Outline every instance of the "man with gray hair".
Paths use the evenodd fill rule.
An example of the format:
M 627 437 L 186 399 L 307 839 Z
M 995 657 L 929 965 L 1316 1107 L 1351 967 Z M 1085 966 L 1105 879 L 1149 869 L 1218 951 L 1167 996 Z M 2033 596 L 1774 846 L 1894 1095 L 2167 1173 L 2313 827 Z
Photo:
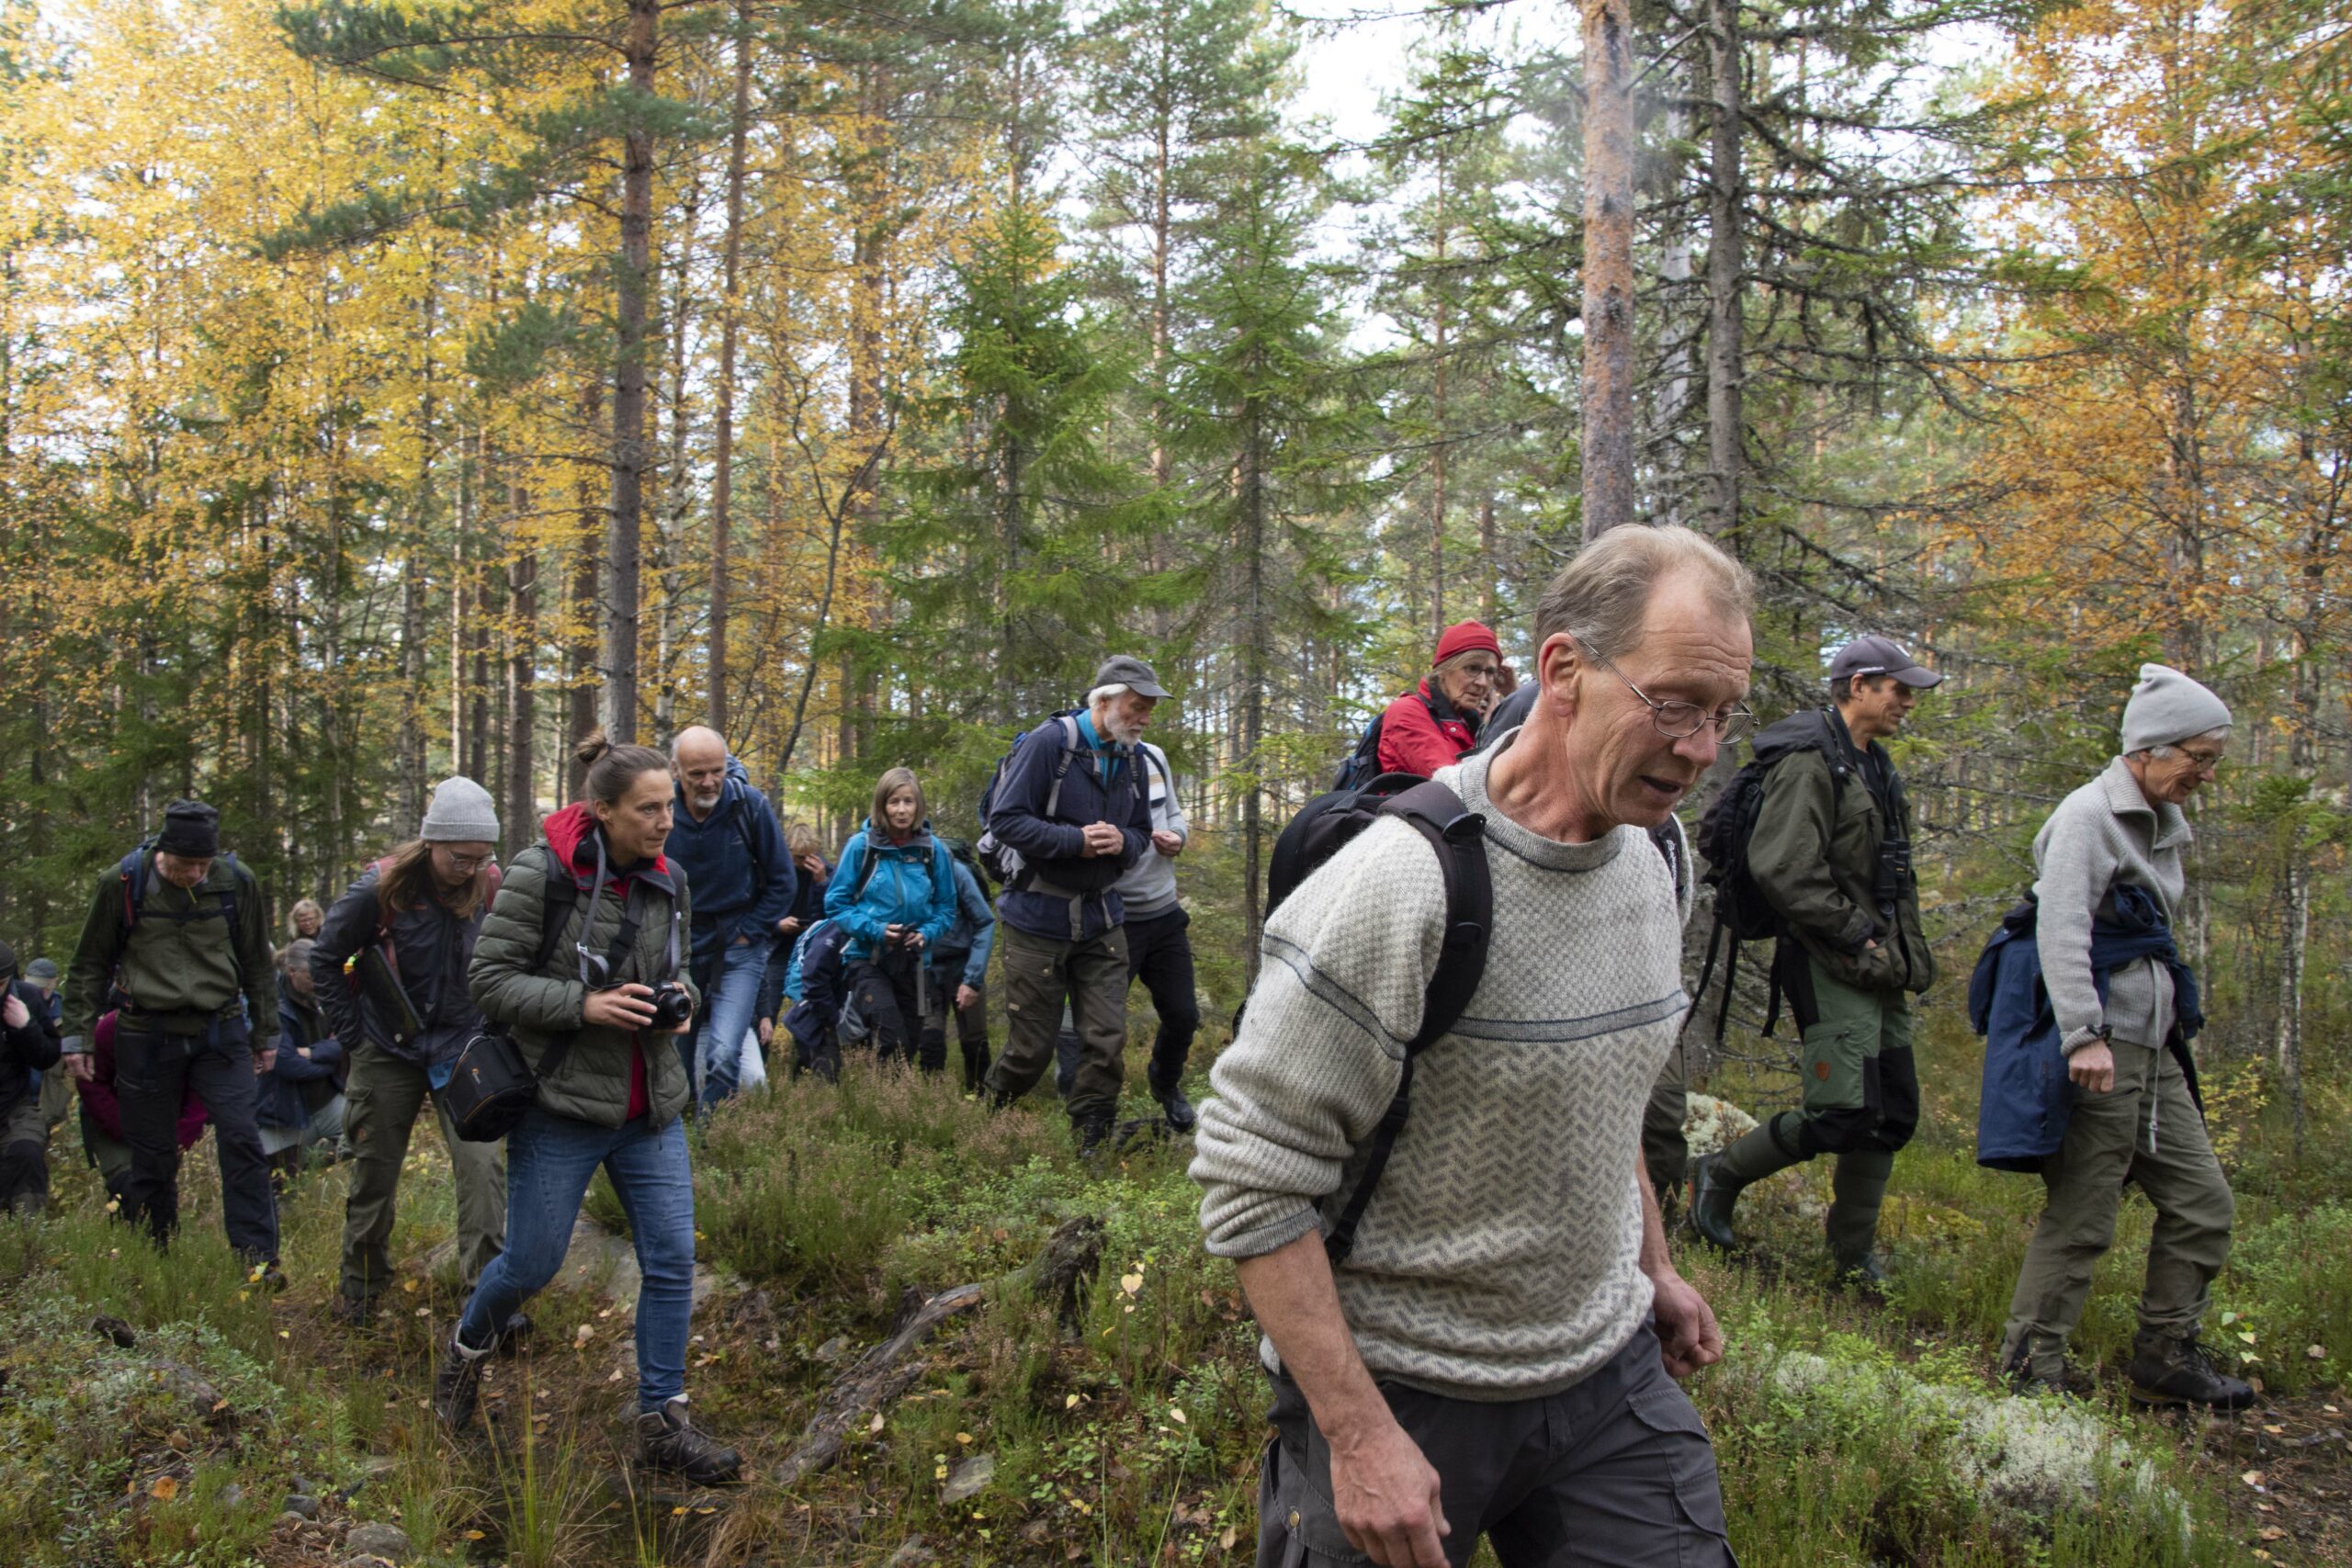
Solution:
M 1084 1151 L 1093 1151 L 1109 1136 L 1123 1089 L 1128 955 L 1119 881 L 1141 857 L 1155 852 L 1148 789 L 1135 750 L 1156 705 L 1169 694 L 1142 659 L 1119 654 L 1097 669 L 1084 709 L 1050 717 L 1017 740 L 987 797 L 981 853 L 1007 874 L 997 908 L 1008 1020 L 1008 1043 L 985 1079 L 992 1103 L 1005 1105 L 1026 1093 L 1052 1064 L 1057 1026 L 1067 1000 L 1080 1039 L 1080 1060 L 1066 1105 Z
M 674 825 L 664 852 L 684 868 L 692 893 L 692 978 L 707 1003 L 678 1045 L 704 1111 L 737 1092 L 745 1035 L 754 1029 L 761 1004 L 761 991 L 780 924 L 794 908 L 797 878 L 784 832 L 766 796 L 754 788 L 723 737 L 707 727 L 693 726 L 677 734 L 671 751 L 676 787 Z
M 1412 1053 L 1450 931 L 1442 863 L 1414 824 L 1383 816 L 1306 879 L 1266 923 L 1262 967 L 1238 1036 L 1215 1066 L 1193 1165 L 1209 1251 L 1237 1259 L 1275 1391 L 1260 1490 L 1259 1565 L 1369 1560 L 1390 1568 L 1462 1568 L 1484 1533 L 1505 1568 L 1566 1562 L 1727 1566 L 1732 1562 L 1712 1450 L 1698 1414 L 1672 1381 L 1720 1358 L 1722 1338 L 1707 1304 L 1673 1268 L 1639 1149 L 1645 1103 L 1689 1005 L 1680 964 L 1692 886 L 1648 842 L 1727 742 L 1749 728 L 1751 585 L 1743 568 L 1691 530 L 1623 526 L 1587 547 L 1546 590 L 1536 618 L 1538 696 L 1515 736 L 1437 773 L 1468 810 L 1492 884 L 1486 964 L 1452 1027 Z M 1411 1102 L 1367 1203 L 1358 1194 L 1405 1085 Z M 1357 1219 L 1351 1248 L 1327 1235 L 1342 1212 Z
M 2198 1337 L 2214 1279 L 2229 1254 L 2234 1202 L 2196 1102 L 2188 1037 L 2197 1021 L 2194 980 L 2169 944 L 2169 930 L 2185 890 L 2184 850 L 2194 836 L 2182 807 L 2220 767 L 2233 719 L 2214 693 L 2176 669 L 2145 663 L 2123 713 L 2120 752 L 2098 777 L 2065 797 L 2035 837 L 2035 948 L 2071 1080 L 2076 1089 L 2059 1149 L 2041 1164 L 2048 1201 L 2029 1245 L 2005 1330 L 2002 1361 L 2021 1388 L 2064 1390 L 2065 1345 L 2084 1309 L 2097 1264 L 2111 1245 L 2123 1188 L 2137 1183 L 2156 1211 L 2128 1377 L 2136 1401 L 2237 1408 L 2253 1400 L 2249 1383 L 2219 1371 Z M 2152 931 L 2165 950 L 2104 967 L 2096 948 L 2125 919 L 2127 905 L 2153 913 Z

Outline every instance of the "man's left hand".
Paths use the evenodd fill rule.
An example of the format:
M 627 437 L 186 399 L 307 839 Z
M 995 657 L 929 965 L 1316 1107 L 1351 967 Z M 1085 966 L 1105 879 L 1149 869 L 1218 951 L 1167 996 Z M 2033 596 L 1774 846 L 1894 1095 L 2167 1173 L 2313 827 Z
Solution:
M 1702 1295 L 1672 1269 L 1653 1275 L 1654 1310 L 1664 1367 L 1678 1381 L 1723 1358 L 1723 1336 L 1714 1315 Z
M 254 1070 L 256 1076 L 266 1075 L 273 1070 L 277 1055 L 277 1048 L 273 1046 L 254 1055 Z
M 0 1002 L 0 1021 L 4 1021 L 8 1029 L 22 1030 L 29 1024 L 31 1016 L 28 1009 L 20 998 L 11 991 L 6 995 L 5 1002 Z
M 1152 842 L 1158 852 L 1164 857 L 1173 857 L 1180 853 L 1185 845 L 1182 836 L 1170 830 L 1159 829 L 1152 832 Z

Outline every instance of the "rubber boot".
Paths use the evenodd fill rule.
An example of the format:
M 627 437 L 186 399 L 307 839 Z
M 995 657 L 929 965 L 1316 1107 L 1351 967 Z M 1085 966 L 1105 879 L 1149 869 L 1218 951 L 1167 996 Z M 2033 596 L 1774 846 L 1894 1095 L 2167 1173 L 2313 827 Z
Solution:
M 1833 1171 L 1833 1198 L 1825 1224 L 1834 1271 L 1838 1280 L 1874 1292 L 1884 1285 L 1884 1271 L 1873 1250 L 1878 1217 L 1892 1174 L 1894 1156 L 1890 1150 L 1864 1148 L 1839 1155 Z
M 1775 1136 L 1770 1121 L 1747 1133 L 1725 1150 L 1697 1161 L 1690 1218 L 1694 1230 L 1713 1246 L 1728 1252 L 1737 1247 L 1731 1222 L 1737 1197 L 1747 1186 L 1800 1162 L 1800 1157 L 1788 1152 Z

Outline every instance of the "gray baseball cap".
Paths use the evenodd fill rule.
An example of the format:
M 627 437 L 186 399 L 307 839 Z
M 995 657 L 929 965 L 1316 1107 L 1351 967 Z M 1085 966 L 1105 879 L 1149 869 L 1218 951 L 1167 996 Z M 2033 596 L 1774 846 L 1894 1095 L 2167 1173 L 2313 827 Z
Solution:
M 1939 685 L 1943 676 L 1921 665 L 1898 643 L 1885 637 L 1871 635 L 1856 638 L 1833 656 L 1827 674 L 1830 680 L 1889 674 L 1907 687 L 1925 689 Z
M 1113 684 L 1125 684 L 1138 694 L 1154 699 L 1166 699 L 1171 694 L 1158 683 L 1156 674 L 1148 663 L 1131 655 L 1115 655 L 1107 659 L 1097 670 L 1091 683 L 1092 689 Z

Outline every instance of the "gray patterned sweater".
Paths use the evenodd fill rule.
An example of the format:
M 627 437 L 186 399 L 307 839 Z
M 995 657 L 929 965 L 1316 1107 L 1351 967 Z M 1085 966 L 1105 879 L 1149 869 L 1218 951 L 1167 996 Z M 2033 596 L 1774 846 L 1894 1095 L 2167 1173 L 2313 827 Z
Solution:
M 1497 916 L 1487 969 L 1460 1022 L 1417 1062 L 1412 1111 L 1336 1282 L 1343 1314 L 1372 1374 L 1458 1398 L 1494 1400 L 1537 1396 L 1572 1384 L 1611 1357 L 1635 1332 L 1651 1304 L 1651 1284 L 1637 1266 L 1642 1217 L 1634 1168 L 1644 1106 L 1688 1002 L 1681 982 L 1681 929 L 1690 903 L 1641 829 L 1623 826 L 1590 844 L 1562 844 L 1524 829 L 1487 804 L 1487 769 L 1493 752 L 1439 773 L 1486 821 Z M 1379 822 L 1320 869 L 1287 899 L 1264 931 L 1262 969 L 1239 1035 L 1216 1064 L 1190 1174 L 1204 1190 L 1201 1214 L 1210 1253 L 1241 1258 L 1265 1254 L 1319 1226 L 1318 1202 L 1354 1187 L 1366 1141 L 1392 1097 L 1440 948 L 1444 893 L 1435 854 L 1408 824 Z

